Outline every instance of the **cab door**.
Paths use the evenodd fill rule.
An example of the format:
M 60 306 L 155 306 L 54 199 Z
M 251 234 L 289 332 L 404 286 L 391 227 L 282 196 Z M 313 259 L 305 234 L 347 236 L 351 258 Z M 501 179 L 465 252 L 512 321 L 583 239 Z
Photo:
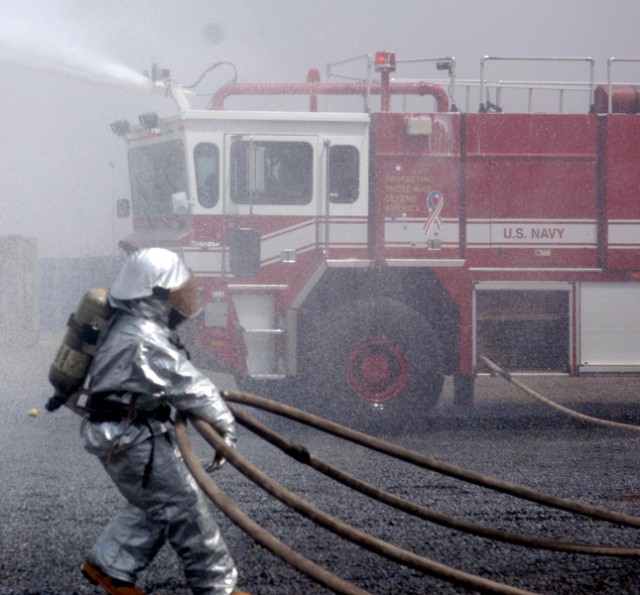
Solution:
M 297 259 L 299 254 L 315 249 L 317 243 L 316 220 L 319 210 L 319 178 L 315 168 L 318 152 L 318 138 L 313 136 L 268 135 L 227 135 L 225 139 L 225 155 L 227 176 L 224 209 L 227 222 L 225 228 L 229 270 L 235 276 L 248 277 L 257 276 L 263 267 L 283 261 Z

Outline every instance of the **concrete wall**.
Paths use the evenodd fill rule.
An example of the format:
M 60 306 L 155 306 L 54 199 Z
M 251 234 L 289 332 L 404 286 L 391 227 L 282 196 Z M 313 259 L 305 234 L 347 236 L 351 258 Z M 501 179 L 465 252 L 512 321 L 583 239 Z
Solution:
M 0 238 L 0 344 L 12 346 L 32 346 L 38 342 L 40 310 L 38 300 L 38 286 L 39 282 L 37 241 L 32 238 L 27 238 L 20 236 L 6 236 Z
M 70 315 L 75 311 L 82 297 L 89 289 L 110 286 L 122 263 L 122 257 L 52 258 L 39 259 L 37 239 L 15 235 L 0 237 L 0 347 L 12 349 L 33 347 L 38 345 L 42 332 L 54 331 L 63 335 Z

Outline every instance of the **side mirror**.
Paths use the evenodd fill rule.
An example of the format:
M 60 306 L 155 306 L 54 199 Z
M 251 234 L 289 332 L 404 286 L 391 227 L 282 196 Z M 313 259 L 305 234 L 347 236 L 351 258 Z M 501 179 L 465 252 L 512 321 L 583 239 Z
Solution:
M 131 211 L 131 205 L 129 199 L 124 198 L 122 199 L 118 199 L 116 203 L 116 213 L 118 218 L 129 218 Z

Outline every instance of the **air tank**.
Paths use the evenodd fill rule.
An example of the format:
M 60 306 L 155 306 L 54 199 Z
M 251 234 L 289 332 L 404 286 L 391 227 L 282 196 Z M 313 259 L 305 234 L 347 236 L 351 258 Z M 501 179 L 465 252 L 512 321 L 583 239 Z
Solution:
M 81 389 L 90 365 L 97 348 L 103 339 L 112 313 L 108 300 L 108 291 L 100 288 L 88 291 L 81 300 L 76 311 L 69 318 L 67 331 L 49 371 L 49 381 L 55 389 L 55 396 L 51 399 L 59 402 L 58 407 L 70 397 Z M 52 409 L 48 404 L 47 409 L 52 410 L 56 408 L 52 402 Z

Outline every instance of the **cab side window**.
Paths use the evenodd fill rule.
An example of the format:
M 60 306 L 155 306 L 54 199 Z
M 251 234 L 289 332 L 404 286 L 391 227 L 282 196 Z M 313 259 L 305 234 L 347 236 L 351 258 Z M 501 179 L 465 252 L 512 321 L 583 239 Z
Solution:
M 194 156 L 197 196 L 198 201 L 203 207 L 210 208 L 216 205 L 219 199 L 219 151 L 216 145 L 209 143 L 199 143 L 194 150 Z
M 308 142 L 272 141 L 249 141 L 239 140 L 232 143 L 230 155 L 230 193 L 232 201 L 238 204 L 273 204 L 304 205 L 311 203 L 313 192 L 313 148 Z

